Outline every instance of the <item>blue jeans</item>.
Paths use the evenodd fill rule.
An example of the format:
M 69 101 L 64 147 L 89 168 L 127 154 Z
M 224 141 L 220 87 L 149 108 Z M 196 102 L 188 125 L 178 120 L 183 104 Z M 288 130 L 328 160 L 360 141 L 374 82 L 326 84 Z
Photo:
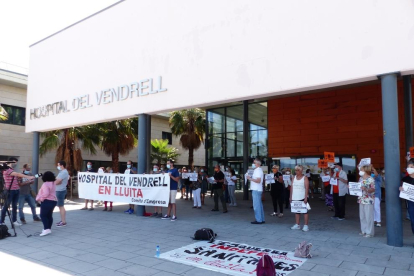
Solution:
M 262 191 L 257 191 L 253 190 L 252 193 L 253 203 L 253 207 L 256 221 L 259 222 L 263 222 L 265 221 L 264 212 L 263 206 L 261 198 L 262 198 Z
M 53 201 L 45 199 L 41 204 L 40 211 L 40 215 L 42 222 L 44 226 L 44 230 L 48 229 L 52 229 L 51 228 L 53 224 L 53 211 L 57 204 L 57 201 Z
M 5 218 L 7 209 L 9 208 L 10 204 L 12 204 L 12 221 L 15 222 L 17 221 L 17 205 L 19 197 L 19 190 L 10 190 L 5 204 L 2 209 L 1 214 L 1 218 L 0 223 L 4 223 Z
M 407 205 L 409 215 L 411 222 L 411 226 L 413 234 L 414 234 L 414 202 L 407 200 L 407 203 L 408 207 Z
M 19 214 L 20 220 L 25 219 L 23 208 L 26 201 L 30 207 L 32 212 L 33 218 L 34 219 L 38 217 L 36 213 L 36 207 L 34 198 L 29 194 L 27 195 L 21 195 L 20 193 L 19 198 Z

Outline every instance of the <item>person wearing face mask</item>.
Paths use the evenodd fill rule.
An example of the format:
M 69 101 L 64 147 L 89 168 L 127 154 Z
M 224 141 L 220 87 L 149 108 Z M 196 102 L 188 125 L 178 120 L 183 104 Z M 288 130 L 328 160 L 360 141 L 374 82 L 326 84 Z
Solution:
M 137 174 L 137 168 L 133 166 L 133 162 L 130 160 L 128 160 L 127 163 L 127 168 L 124 173 L 125 174 Z M 129 204 L 129 209 L 123 212 L 128 214 L 132 214 L 134 213 L 134 209 L 135 205 L 133 204 Z
M 366 165 L 361 167 L 359 172 L 362 194 L 362 196 L 358 197 L 359 208 L 361 228 L 361 236 L 369 238 L 374 236 L 374 212 L 375 190 L 375 180 L 371 177 L 372 165 Z
M 93 202 L 95 201 L 91 200 L 85 199 L 85 206 L 79 210 L 88 210 L 88 203 L 89 201 L 91 206 L 89 210 L 91 211 L 94 210 L 93 206 Z M 97 172 L 93 169 L 92 164 L 92 162 L 88 161 L 87 164 L 87 170 L 85 172 L 93 173 Z
M 272 199 L 273 206 L 274 212 L 270 215 L 273 216 L 283 217 L 283 205 L 284 193 L 285 185 L 283 181 L 283 177 L 282 173 L 279 172 L 279 166 L 275 165 L 272 168 L 273 175 L 274 179 L 274 183 L 270 183 L 270 192 Z M 278 207 L 279 205 L 279 209 L 280 213 L 278 213 Z
M 264 174 L 262 169 L 261 168 L 261 162 L 259 159 L 255 159 L 252 165 L 252 167 L 254 170 L 252 177 L 248 176 L 247 177 L 248 180 L 250 180 L 250 189 L 252 190 L 253 206 L 255 217 L 255 221 L 251 222 L 251 224 L 261 224 L 265 223 L 264 211 L 263 206 L 262 200 L 263 186 Z
M 11 162 L 8 169 L 3 171 L 4 186 L 4 190 L 7 194 L 6 200 L 1 211 L 0 225 L 4 224 L 5 216 L 10 204 L 12 205 L 12 222 L 14 226 L 22 226 L 17 220 L 17 205 L 19 198 L 19 194 L 20 190 L 18 178 L 25 178 L 32 181 L 35 177 L 19 173 L 13 170 L 16 169 L 18 160 L 17 158 L 12 157 L 8 160 Z
M 334 211 L 333 202 L 333 196 L 331 193 L 331 188 L 330 181 L 326 181 L 324 182 L 323 183 L 324 187 L 325 199 L 325 204 L 328 208 L 328 211 Z M 332 177 L 334 173 L 334 170 L 330 168 L 326 168 L 324 172 L 324 176 L 327 176 Z
M 377 227 L 381 227 L 381 209 L 380 205 L 381 201 L 381 190 L 382 178 L 381 176 L 374 167 L 373 165 L 372 168 L 371 177 L 373 177 L 375 182 L 375 193 L 374 212 L 374 225 Z
M 199 179 L 199 175 L 197 170 L 195 167 L 194 172 L 195 173 L 197 173 L 197 181 L 194 181 L 192 183 L 192 187 L 194 198 L 194 203 L 193 208 L 196 208 L 201 209 L 201 182 L 198 181 Z
M 21 182 L 19 184 L 20 188 L 19 199 L 19 212 L 20 222 L 24 224 L 26 224 L 26 222 L 24 214 L 23 209 L 25 202 L 27 202 L 31 209 L 32 214 L 34 222 L 35 221 L 41 221 L 39 217 L 37 216 L 36 211 L 36 207 L 35 200 L 32 196 L 31 193 L 31 189 L 30 185 L 34 182 L 33 180 L 29 180 L 26 178 L 21 178 Z M 29 165 L 28 164 L 24 164 L 23 169 L 23 174 L 28 176 L 32 176 L 31 169 Z
M 110 205 L 109 210 L 107 206 L 108 201 L 104 201 L 104 207 L 103 211 L 112 211 L 113 206 L 113 202 L 111 201 L 110 203 L 109 201 Z M 113 171 L 111 167 L 107 167 L 105 170 L 105 173 L 113 173 Z
M 290 168 L 286 168 L 284 174 L 290 176 L 290 179 L 288 180 L 284 180 L 285 189 L 284 190 L 285 194 L 284 195 L 285 205 L 285 209 L 289 209 L 290 207 L 290 200 L 289 202 L 290 197 L 291 183 L 292 185 L 291 173 Z
M 229 207 L 230 206 L 236 207 L 237 205 L 235 194 L 235 184 L 237 180 L 237 178 L 233 169 L 231 168 L 230 167 L 229 173 L 228 182 L 227 180 L 229 193 L 230 203 Z
M 345 219 L 345 214 L 346 196 L 348 193 L 348 180 L 346 172 L 342 168 L 342 163 L 335 163 L 334 173 L 332 177 L 337 180 L 337 185 L 331 185 L 331 192 L 333 195 L 333 202 L 335 211 L 335 215 L 330 218 L 336 219 L 341 221 Z
M 151 217 L 160 218 L 162 218 L 162 207 L 160 206 L 155 206 L 154 209 L 154 213 L 151 214 Z M 156 163 L 153 167 L 151 174 L 164 174 L 164 172 L 160 171 L 159 167 Z
M 190 178 L 185 178 L 187 179 L 182 179 L 182 182 L 185 189 L 185 200 L 188 200 L 188 196 L 190 192 L 191 198 L 192 201 L 192 192 L 190 188 L 191 183 L 189 179 Z M 190 171 L 185 167 L 182 168 L 182 173 L 189 173 Z
M 174 161 L 172 160 L 167 161 L 168 174 L 170 178 L 170 196 L 167 214 L 162 217 L 163 220 L 170 219 L 171 221 L 175 221 L 177 220 L 176 211 L 176 199 L 179 176 L 178 170 L 174 167 Z M 170 216 L 172 210 L 173 215 L 171 218 Z
M 290 202 L 295 201 L 303 201 L 306 205 L 308 202 L 309 184 L 308 179 L 303 173 L 303 166 L 298 164 L 295 168 L 295 176 L 292 183 L 291 193 L 290 198 Z M 300 223 L 300 213 L 295 213 L 295 225 L 290 228 L 293 230 L 301 230 Z M 306 232 L 309 231 L 308 223 L 309 221 L 309 214 L 307 212 L 303 214 L 304 216 L 304 225 L 302 231 Z
M 208 176 L 206 172 L 206 168 L 205 167 L 201 167 L 200 170 L 198 177 L 198 180 L 201 185 L 201 204 L 204 205 L 205 195 L 207 193 L 208 189 Z
M 64 202 L 66 195 L 67 191 L 67 187 L 69 176 L 68 172 L 66 168 L 66 162 L 62 160 L 58 163 L 57 164 L 57 168 L 59 172 L 54 183 L 55 183 L 56 187 L 56 191 L 57 205 L 58 206 L 61 218 L 60 222 L 59 222 L 55 225 L 58 227 L 63 227 L 67 225 L 66 220 L 66 211 L 64 206 Z
M 227 213 L 227 206 L 224 198 L 223 191 L 223 186 L 225 177 L 223 173 L 220 169 L 220 165 L 216 165 L 214 168 L 215 172 L 213 178 L 214 176 L 214 183 L 212 184 L 212 188 L 214 191 L 214 200 L 215 204 L 213 209 L 210 211 L 219 211 L 218 202 L 219 198 L 221 202 L 223 209 L 223 213 Z
M 402 183 L 404 183 L 404 182 L 408 184 L 414 185 L 414 160 L 412 159 L 410 159 L 407 166 L 407 173 L 408 175 L 402 178 L 401 186 L 399 188 L 400 191 L 403 191 Z M 412 233 L 414 234 L 414 202 L 412 201 L 406 200 L 407 206 L 407 210 L 409 218 L 410 218 L 411 224 Z

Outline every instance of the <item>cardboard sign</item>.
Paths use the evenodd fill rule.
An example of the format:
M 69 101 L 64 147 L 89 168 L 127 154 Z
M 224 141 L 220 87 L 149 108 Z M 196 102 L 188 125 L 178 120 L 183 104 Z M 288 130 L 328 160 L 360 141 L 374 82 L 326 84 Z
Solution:
M 334 163 L 335 161 L 335 153 L 333 152 L 324 152 L 324 158 L 326 161 L 327 162 Z
M 337 180 L 338 179 L 331 178 L 330 180 L 330 184 L 333 185 L 337 186 L 338 185 Z
M 307 213 L 308 209 L 306 204 L 302 201 L 293 201 L 292 199 L 291 206 L 291 212 L 294 213 Z
M 249 169 L 247 172 L 247 174 L 250 178 L 251 176 L 252 178 L 254 171 L 253 169 Z
M 265 177 L 266 184 L 276 183 L 275 182 L 274 175 L 272 174 L 266 174 Z
M 197 181 L 198 180 L 198 176 L 197 173 L 191 173 L 187 174 L 189 175 L 189 180 L 192 181 Z
M 367 166 L 365 165 L 370 165 L 371 163 L 371 158 L 365 158 L 361 159 L 361 160 L 358 167 Z
M 189 177 L 189 173 L 182 173 L 181 178 L 184 179 L 188 179 Z
M 400 191 L 400 193 L 399 197 L 410 201 L 414 202 L 414 185 L 409 184 L 404 182 L 402 188 L 403 186 L 403 191 Z
M 349 182 L 349 189 L 350 195 L 357 196 L 362 196 L 361 183 L 357 182 Z
M 323 182 L 329 182 L 331 178 L 329 175 L 325 175 L 327 176 L 323 176 L 321 177 Z
M 321 168 L 328 168 L 328 161 L 323 159 L 319 159 L 318 162 L 318 167 Z
M 290 181 L 291 179 L 291 175 L 283 175 L 283 180 L 286 181 Z

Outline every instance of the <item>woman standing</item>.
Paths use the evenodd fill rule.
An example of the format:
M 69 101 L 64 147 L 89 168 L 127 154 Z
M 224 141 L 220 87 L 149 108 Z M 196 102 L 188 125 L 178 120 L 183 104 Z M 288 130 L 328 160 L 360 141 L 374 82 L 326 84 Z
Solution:
M 309 184 L 308 179 L 303 173 L 303 166 L 298 164 L 295 168 L 295 172 L 296 174 L 293 180 L 292 187 L 291 186 L 290 204 L 292 200 L 296 201 L 303 201 L 306 205 L 308 202 L 308 198 Z M 300 230 L 300 213 L 296 213 L 295 216 L 296 224 L 290 228 L 293 230 Z M 302 231 L 309 231 L 308 223 L 309 221 L 309 216 L 306 209 L 306 213 L 304 213 L 304 218 L 305 222 Z
M 283 217 L 283 204 L 285 184 L 283 181 L 283 176 L 279 171 L 279 166 L 275 165 L 272 167 L 272 171 L 274 176 L 274 182 L 276 183 L 271 183 L 270 186 L 270 192 L 272 199 L 274 212 L 270 215 L 273 216 Z M 279 209 L 280 213 L 278 213 L 278 207 L 279 205 Z
M 402 183 L 404 183 L 404 182 L 408 184 L 414 185 L 414 163 L 411 158 L 411 160 L 408 162 L 407 173 L 409 174 L 402 179 Z M 412 232 L 414 235 L 414 202 L 412 201 L 406 200 L 407 204 L 407 210 L 411 223 Z M 402 186 L 398 189 L 401 191 L 403 191 L 403 187 Z
M 196 208 L 201 209 L 201 184 L 198 180 L 198 178 L 197 176 L 197 181 L 193 181 L 192 183 L 192 187 L 193 193 L 194 204 L 193 208 Z M 193 172 L 198 174 L 196 170 Z
M 205 194 L 207 193 L 208 189 L 208 176 L 206 172 L 205 171 L 205 167 L 201 167 L 200 170 L 198 180 L 201 185 L 201 202 L 203 206 L 204 204 Z
M 44 228 L 39 236 L 43 236 L 51 234 L 51 228 L 53 224 L 53 210 L 57 204 L 56 191 L 56 186 L 54 183 L 56 179 L 53 173 L 48 171 L 43 174 L 42 178 L 43 184 L 35 200 L 41 204 L 40 211 L 40 217 L 44 226 Z
M 326 181 L 322 183 L 324 184 L 325 201 L 325 205 L 328 207 L 328 211 L 334 211 L 333 204 L 333 196 L 331 193 L 331 188 L 330 181 Z M 334 173 L 333 170 L 334 169 L 328 168 L 325 171 L 325 176 L 327 176 L 332 177 Z
M 358 197 L 359 208 L 361 228 L 361 232 L 360 235 L 369 238 L 374 236 L 374 212 L 375 190 L 375 180 L 371 177 L 372 165 L 366 165 L 361 167 L 359 172 L 362 194 L 362 196 Z
M 110 204 L 110 206 L 108 210 L 107 205 L 108 201 L 104 201 L 104 207 L 103 211 L 112 211 L 113 205 L 112 207 L 113 202 L 109 202 Z M 113 173 L 113 171 L 111 167 L 107 167 L 105 170 L 105 173 Z
M 289 178 L 288 180 L 284 180 L 285 188 L 285 192 L 284 196 L 285 202 L 285 209 L 289 209 L 290 207 L 289 201 L 290 197 L 290 193 L 292 181 L 292 177 L 291 173 L 290 168 L 285 168 L 285 170 L 284 174 L 289 176 Z
M 231 167 L 229 170 L 230 175 L 228 181 L 228 190 L 229 194 L 230 204 L 229 206 L 237 206 L 235 195 L 235 183 L 237 179 L 237 178 L 233 169 Z

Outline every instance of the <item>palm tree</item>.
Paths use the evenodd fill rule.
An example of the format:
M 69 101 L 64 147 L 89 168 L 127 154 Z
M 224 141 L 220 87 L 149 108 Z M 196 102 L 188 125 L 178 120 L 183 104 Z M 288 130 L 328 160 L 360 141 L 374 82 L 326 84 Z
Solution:
M 97 153 L 95 148 L 99 143 L 99 138 L 96 134 L 97 129 L 95 125 L 90 126 L 74 127 L 42 133 L 40 137 L 44 138 L 40 146 L 39 152 L 41 156 L 52 150 L 56 149 L 55 164 L 62 160 L 66 162 L 68 172 L 71 174 L 74 170 L 79 171 L 81 170 L 83 161 L 82 156 L 82 149 L 93 155 Z
M 171 160 L 176 160 L 176 158 L 181 155 L 177 153 L 178 149 L 177 148 L 168 146 L 168 140 L 158 139 L 154 139 L 150 141 L 152 146 L 151 151 L 151 160 L 156 162 L 155 165 L 156 163 L 159 167 L 161 164 L 166 164 L 168 160 L 173 159 Z
M 129 118 L 131 119 L 120 120 L 109 122 L 99 124 L 101 138 L 100 146 L 106 155 L 112 157 L 112 168 L 114 172 L 119 172 L 119 155 L 126 155 L 137 146 L 138 118 Z
M 1 106 L 0 107 L 0 121 L 4 121 L 8 120 L 8 114 L 6 110 Z
M 169 122 L 172 132 L 175 136 L 180 136 L 180 145 L 185 149 L 189 151 L 188 162 L 189 166 L 193 169 L 194 157 L 194 150 L 198 149 L 204 141 L 205 128 L 206 122 L 206 116 L 205 111 L 197 108 L 193 109 L 190 109 L 172 112 L 170 116 Z

